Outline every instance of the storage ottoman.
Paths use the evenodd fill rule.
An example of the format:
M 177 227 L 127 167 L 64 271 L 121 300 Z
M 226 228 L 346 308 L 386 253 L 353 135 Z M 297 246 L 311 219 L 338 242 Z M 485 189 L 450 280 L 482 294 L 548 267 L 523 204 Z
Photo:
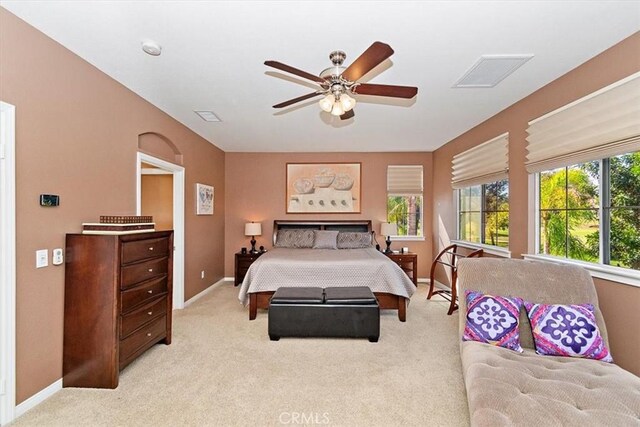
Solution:
M 268 313 L 268 332 L 271 340 L 278 340 L 282 337 L 330 337 L 367 338 L 372 342 L 377 342 L 379 338 L 380 322 L 379 306 L 375 297 L 368 287 L 331 287 L 324 289 L 316 287 L 310 288 L 281 287 L 275 293 L 270 301 Z

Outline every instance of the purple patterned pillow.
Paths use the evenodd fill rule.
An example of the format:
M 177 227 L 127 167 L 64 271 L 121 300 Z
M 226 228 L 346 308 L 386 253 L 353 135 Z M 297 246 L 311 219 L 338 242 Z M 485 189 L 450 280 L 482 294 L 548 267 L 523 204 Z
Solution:
M 522 298 L 486 295 L 480 292 L 467 290 L 465 294 L 467 305 L 466 323 L 463 335 L 463 341 L 476 341 L 506 348 L 519 352 L 523 352 L 519 338 L 519 313 L 523 302 Z
M 580 357 L 612 362 L 613 360 L 601 336 L 595 320 L 593 304 L 567 305 L 537 304 L 529 302 L 524 302 L 533 333 L 537 354 L 573 357 Z

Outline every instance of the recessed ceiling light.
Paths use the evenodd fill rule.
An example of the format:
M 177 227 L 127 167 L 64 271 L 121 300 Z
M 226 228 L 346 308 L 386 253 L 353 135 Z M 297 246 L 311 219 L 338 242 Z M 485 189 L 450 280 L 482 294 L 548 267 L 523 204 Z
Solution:
M 211 111 L 199 110 L 201 111 L 193 111 L 197 114 L 204 120 L 208 122 L 221 122 L 220 118 L 216 116 L 216 114 Z
M 148 40 L 142 42 L 142 50 L 146 53 L 152 56 L 158 56 L 161 54 L 162 48 L 159 44 L 153 41 Z
M 534 56 L 530 54 L 524 55 L 482 55 L 478 61 L 452 86 L 455 88 L 490 88 L 495 86 L 501 81 Z

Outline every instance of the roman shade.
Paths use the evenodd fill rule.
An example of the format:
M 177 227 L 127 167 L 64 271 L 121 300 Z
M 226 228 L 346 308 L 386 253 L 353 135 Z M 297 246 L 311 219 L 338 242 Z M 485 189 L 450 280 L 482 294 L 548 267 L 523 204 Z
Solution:
M 405 165 L 395 166 L 389 165 L 387 171 L 387 193 L 392 194 L 417 195 L 422 195 L 423 191 L 423 166 L 419 165 Z
M 509 134 L 505 133 L 470 149 L 458 154 L 453 157 L 452 166 L 452 188 L 457 189 L 499 181 L 508 178 L 508 138 Z
M 529 174 L 604 158 L 640 150 L 640 72 L 639 72 L 534 120 L 529 123 L 526 167 Z

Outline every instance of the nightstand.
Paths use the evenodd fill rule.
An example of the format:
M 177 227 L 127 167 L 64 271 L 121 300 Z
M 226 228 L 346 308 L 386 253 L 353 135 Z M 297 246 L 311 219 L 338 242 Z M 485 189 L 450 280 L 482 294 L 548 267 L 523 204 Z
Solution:
M 400 266 L 407 275 L 412 279 L 413 283 L 417 286 L 418 281 L 417 272 L 417 253 L 392 253 L 390 254 L 385 254 L 393 261 Z
M 256 259 L 262 255 L 262 253 L 250 254 L 252 253 L 243 253 L 239 252 L 235 254 L 235 277 L 234 286 L 238 286 L 243 281 L 246 274 L 250 266 Z

